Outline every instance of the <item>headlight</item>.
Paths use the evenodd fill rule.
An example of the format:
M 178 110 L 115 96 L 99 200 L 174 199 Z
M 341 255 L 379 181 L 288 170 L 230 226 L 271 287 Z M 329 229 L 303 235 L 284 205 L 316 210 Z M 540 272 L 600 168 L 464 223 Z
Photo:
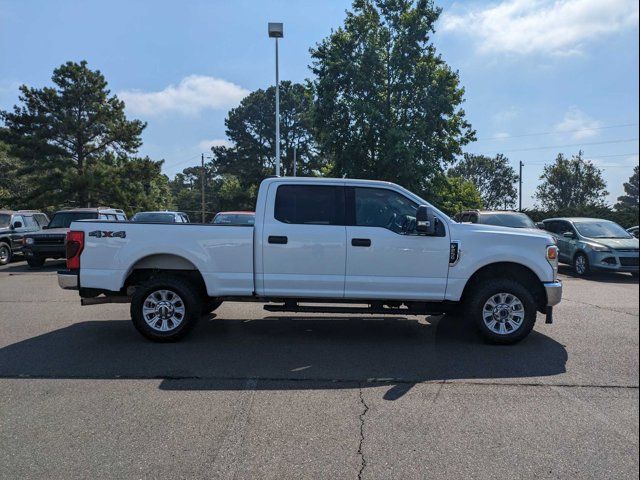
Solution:
M 34 239 L 30 237 L 26 237 L 28 238 L 25 238 L 24 242 L 26 245 L 30 245 L 34 244 Z
M 595 251 L 600 252 L 611 252 L 611 249 L 608 247 L 604 245 L 598 244 L 592 244 L 590 243 L 586 245 Z

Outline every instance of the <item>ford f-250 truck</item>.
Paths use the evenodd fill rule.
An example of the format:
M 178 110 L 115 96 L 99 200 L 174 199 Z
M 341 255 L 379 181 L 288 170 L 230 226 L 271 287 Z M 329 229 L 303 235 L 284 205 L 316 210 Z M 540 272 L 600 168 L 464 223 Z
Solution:
M 267 311 L 425 315 L 458 312 L 472 318 L 486 339 L 496 343 L 515 343 L 530 334 L 539 311 L 551 322 L 553 306 L 561 301 L 562 285 L 557 279 L 557 246 L 547 233 L 476 224 L 458 224 L 414 194 L 397 185 L 386 182 L 342 179 L 272 178 L 262 181 L 257 198 L 255 225 L 177 224 L 141 224 L 84 220 L 72 223 L 66 242 L 67 270 L 57 273 L 60 287 L 79 290 L 83 305 L 130 301 L 132 322 L 142 335 L 156 341 L 171 341 L 183 337 L 204 313 L 211 312 L 225 300 L 264 302 Z

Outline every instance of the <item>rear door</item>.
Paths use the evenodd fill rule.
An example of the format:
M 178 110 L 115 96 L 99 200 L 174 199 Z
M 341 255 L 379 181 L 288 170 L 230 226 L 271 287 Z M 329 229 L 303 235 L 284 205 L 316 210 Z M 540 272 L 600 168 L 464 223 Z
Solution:
M 334 184 L 312 184 L 273 184 L 269 190 L 262 234 L 262 250 L 264 293 L 268 296 L 324 298 L 342 298 L 344 294 L 346 243 L 346 228 L 344 224 L 344 186 Z
M 444 299 L 448 276 L 450 242 L 445 224 L 441 221 L 438 236 L 419 236 L 415 229 L 415 219 L 418 206 L 413 200 L 394 190 L 385 188 L 359 187 L 347 187 L 347 259 L 345 289 L 345 298 L 420 300 L 440 301 Z

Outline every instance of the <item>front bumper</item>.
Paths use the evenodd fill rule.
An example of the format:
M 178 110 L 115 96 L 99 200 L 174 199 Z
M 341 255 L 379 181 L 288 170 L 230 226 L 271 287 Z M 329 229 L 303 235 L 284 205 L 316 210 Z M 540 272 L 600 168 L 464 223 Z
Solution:
M 62 271 L 58 271 L 57 274 L 58 282 L 59 286 L 63 289 L 70 290 L 79 290 L 79 277 L 77 273 L 67 270 Z
M 547 300 L 547 306 L 554 306 L 560 303 L 562 296 L 563 287 L 561 281 L 556 281 L 554 282 L 548 282 L 543 284 L 546 292 Z
M 50 244 L 33 244 L 31 245 L 24 245 L 23 250 L 23 254 L 28 257 L 63 258 L 66 256 L 66 252 L 64 244 L 60 245 Z
M 638 252 L 629 252 L 617 250 L 613 250 L 608 252 L 602 252 L 592 251 L 589 255 L 589 260 L 591 268 L 598 271 L 625 272 L 636 273 L 640 271 L 639 260 L 638 261 L 639 256 Z

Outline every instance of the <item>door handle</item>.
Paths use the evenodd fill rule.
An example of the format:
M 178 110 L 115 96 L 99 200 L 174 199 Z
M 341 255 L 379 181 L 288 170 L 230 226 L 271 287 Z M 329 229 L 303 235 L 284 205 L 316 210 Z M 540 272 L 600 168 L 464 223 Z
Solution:
M 371 240 L 369 239 L 357 238 L 353 238 L 351 241 L 351 245 L 355 247 L 370 247 L 371 245 Z
M 287 244 L 288 242 L 288 237 L 286 236 L 269 236 L 268 239 L 268 243 L 273 244 Z

